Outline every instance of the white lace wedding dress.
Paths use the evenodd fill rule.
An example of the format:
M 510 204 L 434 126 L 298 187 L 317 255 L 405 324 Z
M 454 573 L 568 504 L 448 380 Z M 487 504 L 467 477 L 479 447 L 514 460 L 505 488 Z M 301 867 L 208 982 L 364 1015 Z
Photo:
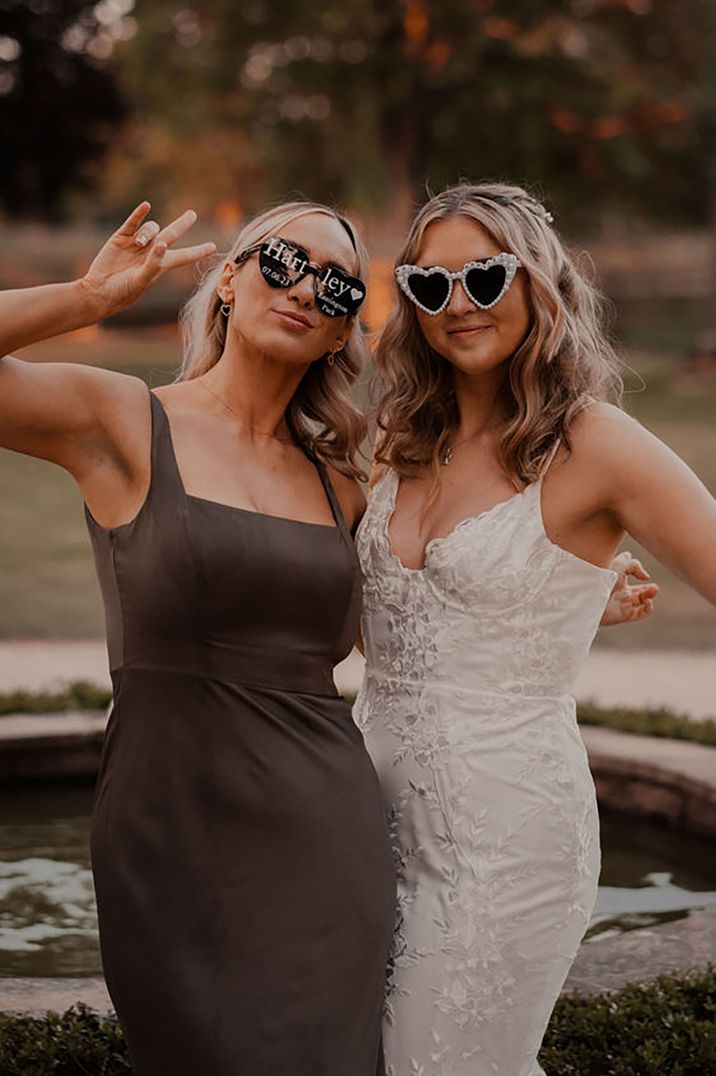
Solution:
M 594 789 L 569 690 L 587 653 L 617 574 L 586 562 L 553 544 L 545 534 L 541 512 L 541 481 L 428 543 L 424 569 L 406 569 L 392 552 L 388 532 L 399 477 L 390 470 L 375 487 L 356 539 L 364 576 L 363 634 L 367 658 L 365 680 L 354 709 L 382 783 L 390 817 L 399 877 L 399 919 L 386 999 L 385 1046 L 389 1076 L 539 1076 L 537 1054 L 553 1007 L 586 928 L 595 898 L 600 862 L 598 820 Z

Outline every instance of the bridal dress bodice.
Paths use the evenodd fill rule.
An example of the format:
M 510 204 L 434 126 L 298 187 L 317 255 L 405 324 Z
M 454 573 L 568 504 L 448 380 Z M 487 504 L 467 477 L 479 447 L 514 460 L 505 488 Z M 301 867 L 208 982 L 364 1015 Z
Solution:
M 544 531 L 540 481 L 428 543 L 422 569 L 405 568 L 392 550 L 388 531 L 400 479 L 390 469 L 375 487 L 356 538 L 364 579 L 363 633 L 366 657 L 365 679 L 353 711 L 380 776 L 388 811 L 399 878 L 399 913 L 386 1000 L 386 1059 L 392 1076 L 534 1076 L 542 1071 L 535 1060 L 550 1014 L 587 925 L 594 902 L 599 869 L 598 822 L 593 785 L 570 693 L 617 577 L 615 572 L 586 562 L 551 542 Z

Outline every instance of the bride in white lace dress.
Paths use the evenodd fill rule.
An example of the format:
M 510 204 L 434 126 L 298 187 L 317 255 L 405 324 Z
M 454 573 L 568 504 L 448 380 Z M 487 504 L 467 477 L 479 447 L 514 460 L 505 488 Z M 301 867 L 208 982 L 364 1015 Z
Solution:
M 387 797 L 399 875 L 399 919 L 386 1003 L 385 1050 L 389 1076 L 538 1076 L 541 1039 L 593 909 L 600 864 L 598 820 L 594 789 L 570 694 L 618 575 L 608 566 L 626 530 L 716 603 L 716 502 L 681 460 L 607 399 L 619 400 L 613 355 L 599 328 L 595 295 L 562 246 L 543 207 L 516 187 L 463 185 L 433 199 L 419 214 L 399 258 L 400 299 L 380 342 L 377 359 L 383 382 L 379 475 L 356 539 L 365 579 L 363 630 L 367 675 L 354 709 Z M 654 591 L 645 586 L 641 608 L 646 611 Z

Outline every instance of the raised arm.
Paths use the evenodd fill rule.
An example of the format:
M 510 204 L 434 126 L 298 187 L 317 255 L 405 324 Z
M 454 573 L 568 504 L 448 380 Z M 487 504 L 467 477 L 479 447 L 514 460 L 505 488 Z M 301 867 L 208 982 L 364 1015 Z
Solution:
M 9 356 L 10 351 L 96 322 L 130 305 L 168 270 L 197 261 L 215 250 L 211 242 L 175 251 L 169 249 L 195 221 L 196 215 L 190 210 L 161 231 L 155 222 L 143 223 L 151 206 L 143 201 L 104 245 L 83 278 L 72 282 L 0 292 L 0 447 L 51 460 L 76 473 L 84 457 L 105 438 L 121 405 L 122 383 L 129 380 L 122 375 L 78 364 L 32 363 Z

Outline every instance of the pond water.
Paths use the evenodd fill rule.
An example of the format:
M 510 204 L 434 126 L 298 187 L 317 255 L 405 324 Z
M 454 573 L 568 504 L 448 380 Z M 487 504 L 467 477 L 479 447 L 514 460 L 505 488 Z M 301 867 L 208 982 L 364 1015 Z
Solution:
M 101 974 L 95 906 L 88 847 L 89 814 L 93 795 L 91 784 L 20 788 L 0 792 L 0 976 L 85 976 Z M 599 896 L 589 934 L 612 929 L 629 930 L 688 915 L 690 910 L 716 904 L 716 863 L 712 841 L 671 830 L 660 824 L 607 813 L 602 818 L 603 868 Z

